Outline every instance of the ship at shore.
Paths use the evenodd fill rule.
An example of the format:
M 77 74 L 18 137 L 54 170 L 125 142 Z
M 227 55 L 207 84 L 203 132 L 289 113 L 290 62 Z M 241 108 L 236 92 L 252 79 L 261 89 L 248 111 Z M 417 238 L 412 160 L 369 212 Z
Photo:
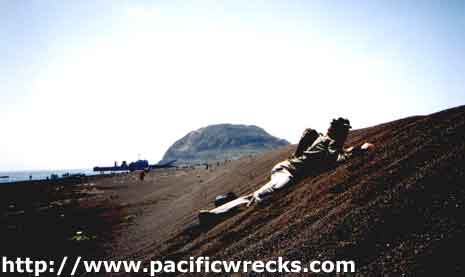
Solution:
M 94 173 L 95 172 L 125 172 L 130 171 L 130 172 L 138 170 L 147 170 L 159 168 L 168 168 L 177 167 L 173 164 L 177 161 L 176 160 L 172 160 L 168 162 L 161 164 L 155 164 L 151 165 L 147 160 L 137 160 L 137 161 L 129 163 L 128 165 L 126 161 L 123 161 L 121 165 L 118 165 L 116 161 L 114 165 L 115 166 L 102 166 L 104 167 L 97 166 L 93 168 Z

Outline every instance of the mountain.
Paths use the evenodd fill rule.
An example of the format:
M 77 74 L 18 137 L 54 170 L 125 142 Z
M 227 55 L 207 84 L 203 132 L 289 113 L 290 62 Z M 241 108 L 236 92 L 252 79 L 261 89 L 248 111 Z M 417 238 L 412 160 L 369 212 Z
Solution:
M 165 153 L 160 163 L 176 160 L 180 163 L 193 163 L 209 161 L 217 161 L 229 159 L 236 159 L 244 155 L 260 153 L 290 144 L 286 140 L 280 139 L 272 136 L 262 129 L 256 126 L 225 124 L 219 124 L 217 125 L 211 125 L 191 132 L 173 144 Z

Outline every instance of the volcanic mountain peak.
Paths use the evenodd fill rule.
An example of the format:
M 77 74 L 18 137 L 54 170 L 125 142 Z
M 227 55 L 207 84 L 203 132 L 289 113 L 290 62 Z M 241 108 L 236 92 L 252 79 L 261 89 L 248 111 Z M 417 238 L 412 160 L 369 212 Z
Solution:
M 171 160 L 176 160 L 189 163 L 217 160 L 235 159 L 248 154 L 254 154 L 290 144 L 286 140 L 280 139 L 272 136 L 260 127 L 252 125 L 217 124 L 205 127 L 189 132 L 186 136 L 175 142 L 166 152 L 161 162 L 165 162 Z

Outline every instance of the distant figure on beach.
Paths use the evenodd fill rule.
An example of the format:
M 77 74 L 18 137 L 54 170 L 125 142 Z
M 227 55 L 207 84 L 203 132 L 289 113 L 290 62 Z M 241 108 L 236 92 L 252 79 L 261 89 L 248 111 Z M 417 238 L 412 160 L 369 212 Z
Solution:
M 32 179 L 32 175 L 30 175 L 29 178 L 30 182 Z
M 211 210 L 200 210 L 199 217 L 200 224 L 211 224 L 216 222 L 242 206 L 250 206 L 256 203 L 262 203 L 267 199 L 275 192 L 296 183 L 306 177 L 311 176 L 315 176 L 340 164 L 348 160 L 349 158 L 362 155 L 373 149 L 374 145 L 370 143 L 365 143 L 360 146 L 352 147 L 345 149 L 343 147 L 351 128 L 349 120 L 343 118 L 333 119 L 326 134 L 319 133 L 312 129 L 306 129 L 300 140 L 295 152 L 292 157 L 275 165 L 271 171 L 271 180 L 253 193 L 236 199 L 226 203 Z
M 144 181 L 145 177 L 145 170 L 142 170 L 139 175 L 139 177 L 140 181 Z

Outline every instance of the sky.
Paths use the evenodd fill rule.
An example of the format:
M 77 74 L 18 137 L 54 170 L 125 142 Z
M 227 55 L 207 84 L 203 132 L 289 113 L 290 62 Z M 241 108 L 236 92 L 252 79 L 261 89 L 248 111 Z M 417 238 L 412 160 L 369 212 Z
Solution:
M 304 128 L 310 127 L 324 131 L 332 118 L 341 116 L 349 118 L 354 128 L 361 128 L 413 115 L 422 115 L 465 104 L 465 1 L 255 1 L 251 0 L 211 1 L 118 1 L 0 0 L 0 171 L 75 168 L 88 168 L 98 165 L 112 165 L 114 161 L 146 159 L 154 163 L 161 159 L 168 147 L 190 131 L 212 124 L 225 123 L 258 125 L 273 135 L 296 143 Z

